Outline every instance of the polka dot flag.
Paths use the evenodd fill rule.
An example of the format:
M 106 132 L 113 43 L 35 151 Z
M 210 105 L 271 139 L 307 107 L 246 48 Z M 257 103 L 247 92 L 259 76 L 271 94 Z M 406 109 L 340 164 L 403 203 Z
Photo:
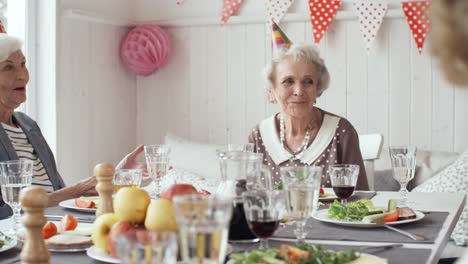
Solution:
M 338 10 L 339 6 L 341 5 L 341 1 L 337 0 L 309 0 L 309 7 L 313 32 L 314 41 L 318 44 L 331 23 Z
M 357 15 L 360 28 L 365 44 L 367 52 L 369 51 L 372 44 L 382 23 L 384 17 L 388 9 L 387 4 L 385 3 L 365 0 L 361 0 L 353 3 L 354 8 Z
M 428 15 L 430 3 L 429 1 L 413 1 L 409 2 L 402 2 L 402 8 L 405 15 L 407 19 L 408 24 L 411 30 L 420 54 L 422 52 L 423 46 L 429 27 L 429 17 Z
M 293 2 L 295 0 L 264 0 L 265 2 L 266 11 L 268 18 L 269 21 L 272 20 L 276 23 L 279 24 L 279 23 L 286 13 L 290 6 Z
M 242 3 L 242 0 L 223 0 L 223 5 L 221 22 L 223 25 L 227 22 L 231 15 L 232 15 L 235 13 Z

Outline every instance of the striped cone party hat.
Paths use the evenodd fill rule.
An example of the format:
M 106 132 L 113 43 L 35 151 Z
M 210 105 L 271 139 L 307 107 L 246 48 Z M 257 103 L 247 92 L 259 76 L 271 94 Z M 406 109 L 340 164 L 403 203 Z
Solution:
M 271 23 L 272 31 L 272 55 L 274 59 L 278 58 L 280 55 L 288 50 L 292 44 L 290 40 L 288 38 L 275 22 L 272 19 Z

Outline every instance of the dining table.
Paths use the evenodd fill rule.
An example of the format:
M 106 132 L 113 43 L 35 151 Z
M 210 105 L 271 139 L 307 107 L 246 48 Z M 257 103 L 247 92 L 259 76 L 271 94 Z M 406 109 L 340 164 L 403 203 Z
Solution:
M 306 242 L 320 245 L 325 248 L 336 249 L 358 249 L 364 246 L 372 246 L 387 245 L 396 243 L 401 244 L 399 248 L 393 248 L 369 253 L 388 259 L 388 263 L 394 263 L 433 264 L 437 263 L 447 243 L 465 205 L 466 199 L 465 193 L 428 193 L 410 192 L 407 197 L 411 208 L 424 212 L 426 220 L 420 223 L 427 223 L 434 230 L 428 230 L 421 227 L 417 230 L 423 230 L 430 239 L 426 241 L 411 241 L 406 237 L 397 233 L 393 234 L 388 233 L 383 239 L 376 239 L 372 232 L 385 232 L 381 230 L 372 231 L 356 228 L 350 228 L 332 224 L 327 226 L 331 230 L 335 230 L 334 235 L 324 236 L 319 232 L 313 232 L 309 230 L 312 236 L 307 238 Z M 70 253 L 50 252 L 52 264 L 71 263 L 77 264 L 92 263 L 103 263 L 88 256 L 85 251 Z M 389 199 L 398 199 L 400 194 L 396 192 L 356 192 L 371 199 L 375 205 L 387 205 Z M 46 209 L 45 215 L 59 215 L 71 214 L 79 218 L 85 218 L 94 217 L 93 213 L 82 212 L 57 206 Z M 21 242 L 16 247 L 0 253 L 0 264 L 20 263 Z M 287 227 L 281 227 L 271 239 L 270 246 L 277 246 L 283 243 L 295 243 L 295 238 L 288 235 Z M 234 252 L 242 252 L 255 248 L 258 244 L 240 244 L 230 243 Z M 12 219 L 0 220 L 0 231 L 4 231 L 12 225 Z M 359 231 L 368 232 L 370 235 L 354 235 Z M 321 223 L 315 223 L 311 219 L 311 228 Z M 411 229 L 411 222 L 407 226 Z

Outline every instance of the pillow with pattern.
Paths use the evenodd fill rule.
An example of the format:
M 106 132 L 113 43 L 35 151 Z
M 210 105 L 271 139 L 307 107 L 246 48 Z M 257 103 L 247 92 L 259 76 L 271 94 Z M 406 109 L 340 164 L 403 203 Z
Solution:
M 166 176 L 163 177 L 161 181 L 161 188 L 163 191 L 175 183 L 186 183 L 191 184 L 198 190 L 202 189 L 211 192 L 209 193 L 214 193 L 220 181 L 214 180 L 210 180 L 200 175 L 184 169 L 175 167 L 169 171 Z
M 468 194 L 468 149 L 452 164 L 420 185 L 412 190 L 416 192 L 448 192 L 453 193 L 458 192 Z M 468 245 L 468 202 L 463 209 L 462 213 L 451 236 L 457 245 Z

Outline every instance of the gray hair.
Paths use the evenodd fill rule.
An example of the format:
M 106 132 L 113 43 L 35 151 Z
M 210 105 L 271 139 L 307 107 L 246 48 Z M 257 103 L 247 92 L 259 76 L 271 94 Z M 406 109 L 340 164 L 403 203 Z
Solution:
M 21 50 L 22 45 L 22 41 L 16 37 L 10 36 L 4 33 L 0 33 L 0 62 L 3 62 L 8 59 L 9 56 L 13 53 L 17 51 Z
M 307 64 L 311 64 L 315 65 L 317 72 L 319 76 L 318 81 L 317 91 L 318 97 L 329 87 L 330 80 L 330 76 L 327 68 L 323 60 L 320 56 L 318 50 L 314 46 L 310 45 L 292 45 L 288 50 L 275 59 L 271 60 L 269 64 L 265 66 L 264 71 L 264 78 L 265 84 L 267 91 L 272 88 L 273 88 L 275 79 L 275 71 L 277 64 L 287 58 L 292 58 L 296 61 L 302 61 Z

